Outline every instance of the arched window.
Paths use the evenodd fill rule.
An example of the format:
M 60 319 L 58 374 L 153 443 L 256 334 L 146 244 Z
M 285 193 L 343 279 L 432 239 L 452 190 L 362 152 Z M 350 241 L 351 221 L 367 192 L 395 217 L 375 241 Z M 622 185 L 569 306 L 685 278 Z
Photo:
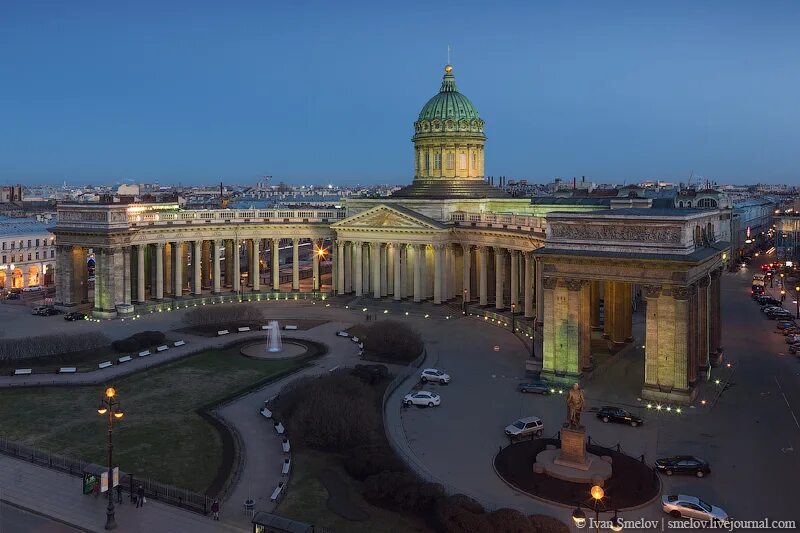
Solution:
M 454 153 L 452 152 L 448 152 L 447 155 L 447 170 L 453 170 L 455 165 L 454 160 Z
M 434 155 L 434 169 L 437 170 L 441 170 L 442 161 L 441 157 L 441 153 L 437 151 Z
M 704 198 L 700 200 L 699 199 L 697 206 L 701 208 L 713 208 L 717 207 L 717 201 L 711 198 Z
M 683 208 L 683 201 L 680 201 L 679 204 L 679 208 Z
M 426 151 L 424 155 L 424 169 L 426 172 L 430 170 L 430 153 Z
M 694 242 L 696 246 L 700 245 L 702 242 L 702 231 L 700 225 L 696 225 L 694 233 Z
M 463 152 L 459 154 L 459 166 L 460 170 L 466 170 L 467 168 L 467 157 L 466 153 Z
M 690 208 L 692 207 L 692 204 L 690 200 L 688 203 L 687 201 L 687 207 Z

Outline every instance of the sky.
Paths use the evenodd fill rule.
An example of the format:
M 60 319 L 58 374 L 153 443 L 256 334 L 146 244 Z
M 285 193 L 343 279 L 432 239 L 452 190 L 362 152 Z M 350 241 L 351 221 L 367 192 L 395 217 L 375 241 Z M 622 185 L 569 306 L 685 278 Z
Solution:
M 598 183 L 621 183 L 657 178 L 683 182 L 691 174 L 723 183 L 800 183 L 800 1 L 559 1 L 361 2 L 346 0 L 310 2 L 173 0 L 124 2 L 3 0 L 0 4 L 0 183 L 113 183 L 125 181 L 195 184 L 253 183 L 265 175 L 292 183 L 409 183 L 413 177 L 413 123 L 425 102 L 437 93 L 450 44 L 458 89 L 469 97 L 486 123 L 486 174 L 541 181 L 584 176 Z

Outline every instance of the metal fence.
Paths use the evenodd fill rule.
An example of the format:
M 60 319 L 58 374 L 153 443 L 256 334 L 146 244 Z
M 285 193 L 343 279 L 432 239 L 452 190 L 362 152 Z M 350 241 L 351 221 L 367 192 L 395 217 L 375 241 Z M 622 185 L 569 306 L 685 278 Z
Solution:
M 124 491 L 135 493 L 141 484 L 144 491 L 145 497 L 192 511 L 207 514 L 212 500 L 206 495 L 175 487 L 144 477 L 137 477 L 130 474 L 120 473 L 120 483 Z M 35 464 L 80 477 L 89 463 L 83 460 L 62 456 L 21 444 L 0 436 L 0 453 Z

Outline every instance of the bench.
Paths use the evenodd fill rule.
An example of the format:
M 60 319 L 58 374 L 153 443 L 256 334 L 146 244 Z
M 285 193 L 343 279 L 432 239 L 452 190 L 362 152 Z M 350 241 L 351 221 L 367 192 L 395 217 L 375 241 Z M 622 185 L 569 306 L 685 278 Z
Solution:
M 144 350 L 146 351 L 139 352 L 138 356 L 141 357 L 145 357 L 150 355 L 151 354 L 149 350 Z
M 181 340 L 174 342 L 173 346 L 178 347 L 182 346 L 186 344 L 185 341 Z
M 354 336 L 355 337 L 351 337 L 351 340 L 355 343 L 359 343 L 360 341 L 360 339 L 359 338 Z
M 77 368 L 75 367 L 62 367 L 59 369 L 59 373 L 75 373 L 77 372 Z
M 287 459 L 285 459 L 283 464 L 282 467 L 282 474 L 284 475 L 288 475 L 290 469 L 291 461 L 288 457 Z
M 282 328 L 285 330 L 297 330 L 299 326 L 295 325 L 286 325 Z
M 266 325 L 262 325 L 261 328 L 262 330 L 266 330 L 270 329 L 270 326 Z
M 166 345 L 161 345 L 156 348 L 157 352 L 162 352 L 167 350 L 170 348 Z
M 239 327 L 238 330 L 238 332 L 246 332 L 251 331 L 251 328 L 249 327 Z
M 120 358 L 119 357 L 118 361 L 120 364 L 126 362 L 133 360 L 131 356 L 125 356 Z
M 16 369 L 14 373 L 14 375 L 28 375 L 32 374 L 32 369 L 28 368 L 26 369 Z
M 275 502 L 278 498 L 283 489 L 283 482 L 280 482 L 274 490 L 272 494 L 271 495 L 271 501 Z
M 340 331 L 336 332 L 336 335 L 340 337 L 348 337 L 350 336 L 348 332 L 344 331 Z
M 281 422 L 276 422 L 274 426 L 275 430 L 277 434 L 281 435 L 285 433 L 285 429 Z
M 112 362 L 110 361 L 105 361 L 107 362 L 100 363 L 98 366 L 99 369 L 104 369 L 112 366 Z
M 288 439 L 289 438 L 284 438 L 282 444 L 282 448 L 285 454 L 290 452 L 290 443 Z
M 272 412 L 267 408 L 265 407 L 260 410 L 260 414 L 264 417 L 268 419 L 272 418 Z

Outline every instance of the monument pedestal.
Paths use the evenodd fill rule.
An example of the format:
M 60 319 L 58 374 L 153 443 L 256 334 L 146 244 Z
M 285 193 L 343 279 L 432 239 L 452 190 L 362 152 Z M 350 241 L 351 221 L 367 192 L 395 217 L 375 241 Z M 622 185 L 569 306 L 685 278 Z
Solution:
M 592 457 L 587 457 L 586 446 L 586 433 L 585 428 L 574 429 L 565 427 L 561 429 L 560 433 L 561 441 L 561 450 L 560 454 L 554 461 L 555 464 L 583 470 L 589 470 L 592 462 Z

